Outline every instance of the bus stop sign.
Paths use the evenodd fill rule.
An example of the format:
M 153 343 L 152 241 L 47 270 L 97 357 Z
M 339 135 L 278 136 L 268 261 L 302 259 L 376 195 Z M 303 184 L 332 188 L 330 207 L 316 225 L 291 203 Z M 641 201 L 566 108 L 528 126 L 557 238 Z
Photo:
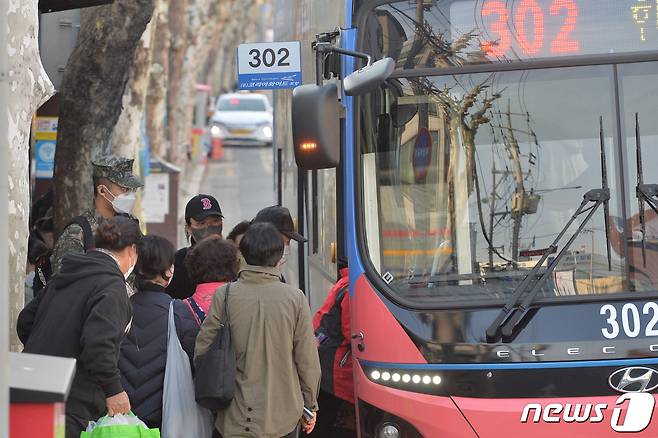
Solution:
M 293 88 L 299 86 L 302 82 L 300 41 L 286 42 L 256 43 L 241 44 L 237 51 L 238 77 L 238 88 L 242 90 L 252 90 Z
M 431 159 L 432 151 L 432 140 L 429 132 L 427 128 L 421 128 L 417 136 L 413 151 L 412 163 L 416 182 L 424 182 L 427 176 Z

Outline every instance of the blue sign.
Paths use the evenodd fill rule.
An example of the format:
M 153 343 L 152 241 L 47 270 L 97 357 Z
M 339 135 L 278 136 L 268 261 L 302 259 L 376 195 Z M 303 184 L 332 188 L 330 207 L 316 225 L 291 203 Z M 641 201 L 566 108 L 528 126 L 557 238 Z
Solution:
M 432 141 L 430 133 L 426 128 L 421 128 L 417 136 L 413 151 L 412 163 L 414 171 L 416 182 L 424 182 L 428 173 L 432 155 Z
M 291 74 L 285 73 L 257 74 L 244 74 L 238 76 L 238 88 L 241 90 L 276 89 L 294 88 L 302 84 L 302 77 L 301 72 Z
M 302 84 L 301 58 L 301 50 L 299 41 L 291 42 L 253 43 L 239 45 L 237 52 L 238 78 L 238 88 L 242 90 L 253 90 L 274 89 L 293 88 Z
M 54 140 L 38 140 L 35 144 L 35 174 L 36 178 L 45 179 L 49 179 L 53 177 L 54 172 L 56 143 Z

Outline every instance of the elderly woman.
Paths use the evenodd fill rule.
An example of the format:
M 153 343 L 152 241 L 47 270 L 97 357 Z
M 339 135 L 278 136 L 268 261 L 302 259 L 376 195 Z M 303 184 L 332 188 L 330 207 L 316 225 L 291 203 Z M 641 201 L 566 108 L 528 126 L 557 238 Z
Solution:
M 77 359 L 76 373 L 66 405 L 66 438 L 78 438 L 90 420 L 96 420 L 106 412 L 110 415 L 128 413 L 131 408 L 129 398 L 122 385 L 118 364 L 121 343 L 129 329 L 132 313 L 129 297 L 131 290 L 126 283 L 126 279 L 133 270 L 138 260 L 137 246 L 142 237 L 138 224 L 134 220 L 122 217 L 117 217 L 104 221 L 98 228 L 95 235 L 96 248 L 85 254 L 70 254 L 64 257 L 60 272 L 49 281 L 47 286 L 19 315 L 18 334 L 25 347 L 24 352 L 30 353 L 68 357 Z
M 204 354 L 215 338 L 224 319 L 223 310 L 224 297 L 228 290 L 228 315 L 236 357 L 237 375 L 235 396 L 229 407 L 217 414 L 216 427 L 224 437 L 251 437 L 266 438 L 297 437 L 304 407 L 314 412 L 318 410 L 317 401 L 320 379 L 320 366 L 310 311 L 304 295 L 300 290 L 280 282 L 280 272 L 277 266 L 283 254 L 284 242 L 276 228 L 266 222 L 251 225 L 240 242 L 240 249 L 246 264 L 239 273 L 237 282 L 219 288 L 214 298 L 209 312 L 204 321 L 196 343 L 195 359 Z M 314 428 L 314 419 L 303 424 L 308 433 Z
M 174 247 L 168 240 L 159 236 L 151 235 L 143 238 L 138 248 L 139 260 L 136 267 L 139 292 L 130 298 L 133 309 L 133 322 L 130 330 L 122 345 L 119 366 L 122 376 L 122 383 L 130 398 L 133 412 L 151 428 L 161 428 L 163 417 L 163 400 L 168 341 L 168 314 L 172 299 L 166 292 L 166 288 L 171 281 L 174 273 Z M 174 303 L 174 315 L 177 333 L 184 351 L 192 358 L 195 339 L 198 329 L 196 323 L 183 302 L 176 299 Z
M 183 301 L 188 306 L 189 311 L 196 321 L 199 328 L 209 310 L 216 290 L 225 283 L 233 281 L 237 276 L 239 265 L 238 252 L 235 244 L 218 236 L 210 236 L 197 244 L 188 252 L 185 262 L 190 277 L 197 286 L 193 295 Z M 198 327 L 193 340 L 193 343 L 198 333 Z

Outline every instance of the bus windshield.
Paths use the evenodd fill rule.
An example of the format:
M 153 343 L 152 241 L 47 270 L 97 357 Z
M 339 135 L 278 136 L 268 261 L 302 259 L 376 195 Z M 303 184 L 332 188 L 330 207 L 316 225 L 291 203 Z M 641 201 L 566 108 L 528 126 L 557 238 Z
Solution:
M 377 273 L 399 296 L 409 300 L 451 302 L 501 300 L 507 298 L 543 255 L 577 209 L 587 191 L 607 187 L 610 191 L 610 204 L 596 212 L 543 285 L 539 296 L 555 297 L 656 291 L 658 284 L 658 214 L 636 191 L 637 184 L 658 184 L 658 167 L 650 165 L 658 159 L 657 101 L 648 98 L 658 92 L 658 61 L 531 69 L 510 70 L 442 76 L 439 68 L 434 75 L 394 75 L 384 90 L 359 99 L 361 163 L 364 210 L 363 220 L 369 259 Z M 544 270 L 579 226 L 577 220 L 542 265 Z

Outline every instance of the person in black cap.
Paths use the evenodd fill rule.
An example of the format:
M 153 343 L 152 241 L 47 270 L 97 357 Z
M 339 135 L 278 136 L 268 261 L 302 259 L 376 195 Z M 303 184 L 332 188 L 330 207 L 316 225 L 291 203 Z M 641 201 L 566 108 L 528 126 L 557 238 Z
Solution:
M 180 299 L 186 299 L 193 295 L 196 287 L 196 285 L 190 277 L 185 265 L 185 258 L 191 246 L 193 246 L 198 242 L 212 235 L 222 236 L 223 226 L 223 215 L 219 204 L 216 198 L 210 195 L 204 194 L 199 194 L 190 199 L 186 206 L 185 213 L 185 233 L 191 245 L 177 251 L 175 256 L 174 273 L 172 280 L 166 290 L 169 295 L 173 298 Z
M 302 243 L 307 241 L 307 239 L 296 231 L 290 212 L 286 207 L 278 206 L 272 206 L 261 209 L 251 223 L 269 223 L 275 226 L 283 238 L 285 246 L 283 256 L 278 264 L 280 269 L 286 262 L 290 253 L 290 241 L 293 240 Z

